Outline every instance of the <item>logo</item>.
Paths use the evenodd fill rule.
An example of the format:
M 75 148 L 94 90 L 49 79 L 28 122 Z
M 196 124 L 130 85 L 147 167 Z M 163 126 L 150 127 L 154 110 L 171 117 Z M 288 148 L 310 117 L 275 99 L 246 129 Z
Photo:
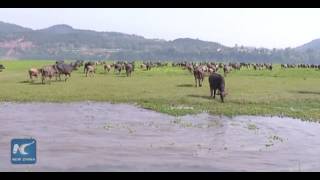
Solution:
M 11 162 L 14 164 L 35 164 L 36 162 L 36 140 L 34 139 L 12 139 L 11 142 Z

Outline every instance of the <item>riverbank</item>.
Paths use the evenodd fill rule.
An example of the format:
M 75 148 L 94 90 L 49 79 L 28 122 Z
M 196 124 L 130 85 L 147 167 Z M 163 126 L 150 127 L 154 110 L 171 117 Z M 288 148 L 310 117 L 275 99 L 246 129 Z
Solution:
M 171 115 L 175 115 L 179 116 L 189 114 L 195 114 L 205 112 L 214 115 L 234 116 L 239 115 L 285 116 L 314 121 L 320 121 L 320 86 L 319 82 L 320 74 L 320 70 L 310 69 L 281 69 L 279 65 L 275 65 L 272 71 L 266 70 L 256 71 L 252 69 L 242 69 L 239 71 L 233 71 L 225 78 L 228 95 L 225 100 L 225 103 L 221 103 L 219 98 L 214 100 L 209 97 L 210 93 L 209 91 L 208 78 L 205 77 L 203 87 L 199 88 L 194 87 L 194 76 L 186 70 L 179 67 L 171 67 L 154 68 L 149 71 L 139 69 L 139 62 L 134 73 L 133 71 L 132 77 L 126 77 L 124 72 L 119 75 L 115 74 L 112 69 L 109 73 L 104 73 L 102 65 L 98 67 L 95 77 L 90 78 L 86 78 L 82 68 L 74 72 L 67 82 L 61 81 L 54 81 L 50 84 L 42 85 L 39 79 L 32 83 L 29 82 L 27 70 L 32 67 L 41 67 L 48 64 L 54 64 L 54 61 L 0 61 L 0 63 L 6 66 L 6 70 L 0 73 L 0 101 L 5 102 L 68 102 L 91 101 L 138 104 L 142 107 Z M 221 69 L 218 73 L 222 73 Z

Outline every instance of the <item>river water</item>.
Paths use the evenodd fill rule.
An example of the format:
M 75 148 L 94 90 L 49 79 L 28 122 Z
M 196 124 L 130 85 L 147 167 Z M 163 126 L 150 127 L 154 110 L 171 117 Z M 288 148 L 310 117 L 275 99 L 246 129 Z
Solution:
M 274 117 L 244 116 L 229 117 L 209 115 L 205 113 L 175 117 L 140 108 L 133 105 L 90 102 L 64 103 L 14 103 L 6 102 L 0 104 L 0 171 L 320 171 L 320 123 L 306 122 L 297 119 Z M 37 163 L 33 165 L 12 165 L 10 159 L 10 141 L 14 138 L 31 138 L 37 139 Z

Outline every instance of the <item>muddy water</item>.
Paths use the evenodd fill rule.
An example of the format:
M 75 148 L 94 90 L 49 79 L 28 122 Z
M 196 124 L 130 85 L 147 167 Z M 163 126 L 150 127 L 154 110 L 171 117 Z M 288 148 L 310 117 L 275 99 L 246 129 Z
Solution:
M 272 117 L 238 116 L 233 118 L 213 116 L 206 114 L 190 115 L 177 118 L 130 105 L 87 102 L 58 104 L 52 103 L 0 103 L 0 171 L 320 171 L 320 124 L 300 121 L 296 119 Z M 33 165 L 12 165 L 10 161 L 10 142 L 12 138 L 28 138 L 33 136 L 37 141 L 37 163 Z

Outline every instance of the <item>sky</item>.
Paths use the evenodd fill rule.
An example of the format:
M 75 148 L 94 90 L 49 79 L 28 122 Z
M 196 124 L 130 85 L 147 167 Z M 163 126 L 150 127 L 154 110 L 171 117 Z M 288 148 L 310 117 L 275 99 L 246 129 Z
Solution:
M 146 38 L 172 40 L 179 38 L 191 38 L 209 41 L 218 42 L 227 46 L 242 45 L 246 46 L 272 48 L 278 48 L 295 47 L 303 44 L 315 39 L 320 38 L 320 9 L 300 8 L 295 9 L 269 8 L 238 8 L 240 9 L 232 8 L 227 9 L 223 8 L 167 8 L 119 8 L 98 8 L 96 9 L 84 8 L 19 8 L 15 9 L 5 8 L 0 8 L 0 21 L 11 23 L 34 29 L 40 29 L 59 24 L 67 24 L 78 29 L 87 29 L 99 31 L 112 31 L 140 35 Z

